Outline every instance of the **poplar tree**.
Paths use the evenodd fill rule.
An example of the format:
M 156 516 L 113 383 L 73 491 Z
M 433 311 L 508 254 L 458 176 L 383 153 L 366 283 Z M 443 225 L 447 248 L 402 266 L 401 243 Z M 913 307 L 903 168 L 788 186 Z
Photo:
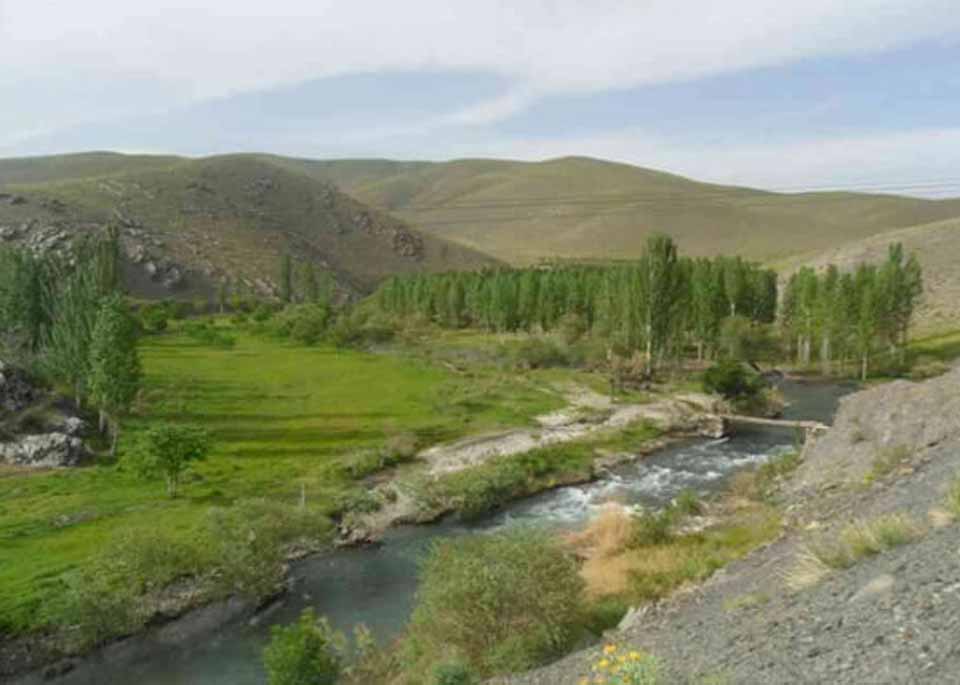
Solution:
M 114 294 L 105 299 L 99 309 L 92 332 L 90 347 L 90 358 L 89 391 L 92 402 L 99 410 L 101 432 L 109 424 L 111 428 L 111 455 L 115 454 L 120 430 L 119 416 L 135 397 L 140 385 L 142 373 L 137 347 L 137 327 L 128 307 L 119 295 Z

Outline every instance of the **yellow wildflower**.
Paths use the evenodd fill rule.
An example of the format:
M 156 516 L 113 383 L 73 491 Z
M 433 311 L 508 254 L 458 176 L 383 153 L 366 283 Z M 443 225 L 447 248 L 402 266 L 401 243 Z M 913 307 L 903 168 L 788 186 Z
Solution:
M 617 646 L 612 644 L 607 644 L 603 649 L 604 654 L 608 655 L 612 654 L 617 651 Z

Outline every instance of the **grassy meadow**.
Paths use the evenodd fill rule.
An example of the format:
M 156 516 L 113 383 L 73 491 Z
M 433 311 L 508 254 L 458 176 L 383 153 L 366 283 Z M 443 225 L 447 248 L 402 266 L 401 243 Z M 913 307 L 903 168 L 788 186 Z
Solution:
M 563 398 L 544 384 L 557 378 L 510 373 L 483 366 L 468 375 L 421 357 L 390 353 L 375 354 L 322 347 L 304 347 L 247 334 L 218 322 L 236 341 L 232 347 L 207 346 L 176 332 L 146 338 L 141 346 L 146 385 L 125 423 L 118 460 L 99 459 L 96 465 L 77 469 L 34 472 L 0 470 L 0 632 L 16 633 L 35 628 L 42 620 L 42 598 L 65 572 L 82 564 L 122 529 L 155 530 L 190 539 L 212 506 L 228 506 L 237 499 L 260 497 L 297 502 L 303 490 L 309 503 L 327 515 L 336 512 L 340 499 L 363 487 L 344 468 L 359 449 L 380 447 L 393 436 L 403 435 L 422 446 L 476 432 L 528 423 L 532 416 L 562 406 Z M 211 455 L 188 474 L 178 499 L 167 498 L 162 483 L 141 480 L 124 467 L 123 455 L 143 429 L 157 421 L 198 424 L 209 430 L 215 442 Z

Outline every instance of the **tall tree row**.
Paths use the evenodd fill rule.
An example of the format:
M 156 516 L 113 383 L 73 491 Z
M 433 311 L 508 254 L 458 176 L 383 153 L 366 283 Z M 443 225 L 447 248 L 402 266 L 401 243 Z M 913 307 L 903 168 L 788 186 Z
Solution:
M 793 274 L 785 288 L 781 310 L 781 327 L 798 363 L 808 364 L 813 361 L 815 351 L 824 372 L 829 374 L 837 364 L 856 365 L 860 376 L 865 379 L 876 356 L 898 357 L 903 355 L 908 341 L 910 324 L 923 292 L 922 269 L 914 256 L 905 258 L 902 245 L 894 244 L 889 247 L 887 259 L 879 265 L 861 264 L 853 272 L 841 273 L 834 265 L 819 273 L 807 267 Z
M 623 351 L 639 351 L 652 367 L 665 358 L 681 354 L 686 346 L 695 346 L 701 358 L 718 353 L 722 321 L 731 316 L 741 316 L 758 323 L 773 323 L 777 306 L 777 274 L 740 258 L 689 259 L 678 255 L 676 245 L 668 236 L 650 236 L 640 260 L 607 265 L 557 264 L 537 267 L 394 277 L 383 284 L 373 299 L 384 312 L 405 316 L 418 316 L 450 328 L 477 327 L 496 332 L 554 330 L 574 318 L 582 329 L 595 332 Z

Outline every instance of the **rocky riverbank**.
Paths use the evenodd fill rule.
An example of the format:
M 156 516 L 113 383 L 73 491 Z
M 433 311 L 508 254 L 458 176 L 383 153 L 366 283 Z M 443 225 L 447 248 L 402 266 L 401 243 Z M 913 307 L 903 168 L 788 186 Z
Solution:
M 960 534 L 956 510 L 947 504 L 960 472 L 960 369 L 925 383 L 894 382 L 844 398 L 833 429 L 806 448 L 803 463 L 778 496 L 788 524 L 782 538 L 720 572 L 703 585 L 680 593 L 663 602 L 642 608 L 605 640 L 654 655 L 660 664 L 663 682 L 788 683 L 954 683 L 960 668 L 960 583 L 957 575 Z M 850 538 L 850 524 L 892 519 L 911 522 L 912 533 L 895 546 L 872 541 L 844 566 L 831 567 L 809 562 L 826 541 Z M 571 685 L 590 675 L 600 647 L 579 652 L 541 670 L 493 681 L 499 685 Z
M 607 397 L 579 387 L 567 389 L 568 406 L 562 410 L 538 417 L 536 427 L 470 437 L 451 444 L 434 446 L 418 454 L 419 468 L 429 484 L 448 476 L 480 467 L 497 460 L 552 446 L 586 440 L 601 434 L 621 431 L 633 425 L 646 425 L 654 427 L 659 436 L 628 452 L 616 452 L 599 455 L 589 470 L 577 469 L 551 479 L 543 487 L 559 487 L 586 482 L 598 477 L 602 470 L 625 460 L 634 459 L 663 447 L 672 440 L 685 437 L 719 438 L 725 434 L 726 426 L 722 416 L 727 410 L 726 403 L 714 396 L 696 393 L 685 393 L 642 404 L 621 404 L 613 402 Z M 372 494 L 380 504 L 376 511 L 347 515 L 340 523 L 338 545 L 349 545 L 377 542 L 391 526 L 432 522 L 456 510 L 456 503 L 432 501 L 426 505 L 412 490 L 393 480 L 377 486 Z

